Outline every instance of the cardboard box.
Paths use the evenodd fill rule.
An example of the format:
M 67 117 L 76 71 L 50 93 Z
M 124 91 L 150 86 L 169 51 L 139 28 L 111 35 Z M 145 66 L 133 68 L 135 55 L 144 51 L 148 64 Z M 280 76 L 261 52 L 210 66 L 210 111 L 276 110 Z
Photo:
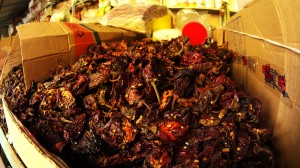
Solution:
M 299 66 L 300 41 L 299 38 L 300 32 L 298 28 L 300 25 L 300 18 L 296 16 L 299 14 L 300 4 L 295 0 L 254 0 L 231 18 L 225 28 L 225 41 L 228 42 L 228 47 L 236 53 L 232 66 L 232 76 L 236 83 L 249 94 L 260 99 L 263 105 L 263 113 L 268 127 L 275 131 L 273 141 L 277 149 L 275 157 L 276 163 L 276 167 L 300 167 L 300 161 L 298 157 L 300 153 L 300 109 L 298 101 L 300 97 L 298 86 L 300 79 L 298 76 Z M 85 41 L 80 43 L 76 43 L 76 38 L 79 38 L 82 33 L 80 27 L 75 26 L 74 31 L 64 23 L 54 23 L 50 24 L 44 23 L 38 26 L 38 31 L 32 24 L 18 27 L 20 40 L 20 47 L 23 58 L 24 70 L 27 83 L 33 80 L 44 80 L 47 76 L 49 69 L 54 68 L 57 61 L 64 61 L 69 64 L 77 59 L 73 55 L 79 55 L 83 50 L 79 47 L 95 42 L 95 39 Z M 17 120 L 11 117 L 11 113 L 8 109 L 5 114 L 14 120 L 10 127 L 18 133 L 25 130 L 14 128 Z M 109 33 L 100 34 L 101 40 L 110 35 L 114 36 L 115 33 Z M 17 140 L 12 143 L 23 143 Z M 27 133 L 21 135 L 29 137 Z M 50 157 L 45 157 L 49 162 Z M 44 153 L 40 153 L 36 155 L 41 155 Z M 25 139 L 26 142 L 31 140 Z M 87 30 L 84 32 L 91 32 Z
M 23 68 L 25 76 L 25 82 L 29 85 L 32 80 L 39 81 L 46 80 L 49 76 L 49 72 L 51 69 L 56 67 L 58 62 L 62 62 L 66 65 L 71 65 L 78 59 L 80 55 L 84 53 L 90 44 L 112 41 L 128 40 L 132 40 L 139 36 L 135 33 L 116 28 L 100 26 L 99 24 L 80 24 L 82 25 L 71 23 L 30 23 L 18 27 L 18 35 L 10 41 L 11 44 L 0 79 L 6 76 L 15 65 L 23 64 Z M 63 168 L 68 167 L 65 162 L 42 147 L 31 134 L 22 124 L 10 110 L 2 97 L 4 111 L 10 137 L 14 148 L 22 160 L 26 167 L 34 168 L 51 167 Z
M 66 66 L 70 66 L 78 59 L 80 55 L 84 53 L 90 44 L 112 41 L 128 40 L 132 40 L 136 38 L 137 34 L 132 32 L 116 28 L 103 26 L 99 24 L 81 24 L 57 22 L 41 22 L 37 23 L 31 23 L 22 25 L 17 28 L 20 41 L 22 59 L 26 86 L 30 85 L 31 81 L 43 81 L 48 79 L 50 69 L 55 69 L 59 62 L 63 62 Z
M 252 1 L 254 0 L 238 0 L 237 4 L 238 6 L 239 11 L 241 9 L 245 7 L 243 6 L 245 6 L 251 2 Z
M 9 109 L 6 103 L 4 98 L 2 96 L 3 106 L 6 122 L 8 127 L 9 135 L 12 140 L 14 149 L 16 150 L 18 155 L 19 155 L 26 167 L 31 168 L 66 168 L 68 167 L 65 162 L 55 155 L 49 152 L 44 148 L 42 147 L 28 130 L 23 125 L 17 118 Z M 23 165 L 19 165 L 19 167 L 23 167 Z
M 15 37 L 16 36 L 11 36 L 13 37 L 9 37 L 3 38 L 0 42 L 0 67 L 2 67 L 5 63 L 6 58 L 8 54 L 10 48 Z
M 21 54 L 20 41 L 18 36 L 17 34 L 14 38 L 14 39 L 8 53 L 6 58 L 5 59 L 5 64 L 3 65 L 0 80 L 0 85 L 2 85 L 2 79 L 10 72 L 13 67 L 18 65 L 22 64 L 22 58 Z
M 299 76 L 300 42 L 299 38 L 300 34 L 299 28 L 300 24 L 299 14 L 300 4 L 297 0 L 254 0 L 233 16 L 227 24 L 225 34 L 229 49 L 231 49 L 237 54 L 232 65 L 233 69 L 233 78 L 247 93 L 260 99 L 263 105 L 263 114 L 269 127 L 273 130 L 274 136 L 273 141 L 277 149 L 276 158 L 277 167 L 300 167 L 300 161 L 299 157 L 300 153 L 300 106 L 299 102 L 300 98 L 299 86 L 300 80 Z

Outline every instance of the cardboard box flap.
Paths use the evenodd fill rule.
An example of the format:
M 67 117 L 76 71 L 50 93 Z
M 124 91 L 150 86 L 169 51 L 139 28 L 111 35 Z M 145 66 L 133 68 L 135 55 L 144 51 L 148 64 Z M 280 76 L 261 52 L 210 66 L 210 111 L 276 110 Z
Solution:
M 300 34 L 300 30 L 299 32 L 300 26 L 300 18 L 298 17 L 299 13 L 300 5 L 299 1 L 295 0 L 288 0 L 282 1 L 278 0 L 274 2 L 277 4 L 278 10 L 278 11 L 280 14 L 281 19 L 283 23 L 283 29 L 285 33 L 286 43 L 287 46 L 289 46 L 300 49 L 300 38 L 299 40 Z
M 68 52 L 71 50 L 72 46 L 75 46 L 74 38 L 70 38 L 74 35 L 71 30 L 64 26 L 64 23 L 56 22 L 42 22 L 38 23 L 32 23 L 26 24 L 17 27 L 18 31 L 20 37 L 22 49 L 22 55 L 24 61 L 35 59 L 42 57 L 47 56 Z
M 29 60 L 34 59 L 48 55 L 53 55 L 69 51 L 72 47 L 84 45 L 85 46 L 96 42 L 117 40 L 129 38 L 135 38 L 136 34 L 135 33 L 120 29 L 111 27 L 103 26 L 99 24 L 77 24 L 73 23 L 53 22 L 41 22 L 37 23 L 31 23 L 20 26 L 17 28 L 20 37 L 22 48 L 25 48 L 22 50 L 23 60 Z M 82 52 L 77 52 L 78 55 L 82 54 Z
M 254 0 L 248 4 L 245 8 L 240 11 L 238 15 L 235 15 L 229 20 L 227 28 L 238 31 L 241 31 L 247 34 L 255 35 L 256 36 L 278 42 L 284 45 L 300 49 L 300 39 L 298 38 L 300 34 L 299 30 L 300 24 L 300 18 L 295 16 L 299 15 L 298 9 L 300 8 L 300 4 L 295 0 L 288 0 L 284 1 L 278 0 L 267 0 L 263 1 L 259 0 Z M 241 19 L 240 16 L 243 15 L 242 22 L 236 22 L 236 20 Z M 247 8 L 251 8 L 251 10 L 247 10 Z M 232 25 L 231 22 L 235 22 Z
M 67 33 L 62 27 L 60 22 L 50 22 L 52 23 L 46 22 L 34 22 L 32 23 L 24 24 L 20 26 L 16 27 L 18 28 L 18 33 L 22 38 L 23 39 L 29 39 L 39 37 L 51 36 L 66 35 Z
M 2 81 L 5 76 L 10 72 L 12 68 L 18 65 L 22 64 L 22 59 L 21 52 L 20 43 L 18 35 L 16 35 L 11 46 L 5 61 L 5 63 L 2 70 L 0 81 L 0 85 L 2 85 Z
M 119 41 L 124 39 L 128 40 L 132 40 L 136 38 L 137 34 L 133 32 L 111 27 L 103 26 L 99 24 L 81 24 L 62 22 L 40 22 L 38 23 L 31 23 L 22 25 L 17 27 L 18 33 L 20 40 L 21 50 L 23 65 L 25 81 L 26 86 L 29 86 L 32 80 L 37 82 L 45 80 L 49 77 L 49 71 L 57 66 L 59 62 L 63 62 L 67 66 L 72 65 L 86 50 L 89 45 L 96 43 L 111 41 Z

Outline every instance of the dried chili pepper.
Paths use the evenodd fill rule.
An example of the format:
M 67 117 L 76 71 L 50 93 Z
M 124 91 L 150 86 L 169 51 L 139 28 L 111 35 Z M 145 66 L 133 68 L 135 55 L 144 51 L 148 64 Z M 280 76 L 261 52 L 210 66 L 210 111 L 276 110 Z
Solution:
M 215 45 L 201 45 L 191 46 L 187 37 L 182 36 L 168 41 L 152 41 L 148 39 L 129 42 L 123 41 L 90 45 L 85 53 L 69 69 L 60 64 L 56 69 L 51 72 L 49 80 L 38 83 L 33 82 L 29 88 L 25 88 L 22 66 L 14 67 L 4 80 L 3 93 L 10 109 L 33 134 L 43 146 L 59 155 L 68 155 L 68 158 L 76 158 L 81 167 L 210 167 L 274 167 L 274 160 L 273 147 L 271 141 L 272 132 L 263 126 L 261 116 L 262 103 L 258 99 L 250 97 L 240 90 L 234 82 L 229 78 L 230 62 L 233 53 L 227 49 L 219 48 Z M 69 160 L 65 160 L 72 167 L 77 167 Z

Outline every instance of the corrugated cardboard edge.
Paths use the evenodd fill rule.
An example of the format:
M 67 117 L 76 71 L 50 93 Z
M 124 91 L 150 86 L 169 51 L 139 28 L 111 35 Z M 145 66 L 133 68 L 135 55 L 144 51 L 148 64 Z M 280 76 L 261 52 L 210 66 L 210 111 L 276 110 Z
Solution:
M 213 33 L 213 39 L 216 43 L 217 41 L 217 46 L 222 46 L 224 43 L 224 28 L 218 28 L 214 30 Z
M 13 168 L 15 167 L 20 168 L 25 168 L 25 166 L 20 159 L 16 152 L 13 148 L 8 141 L 8 140 L 2 129 L 0 129 L 0 143 L 3 151 L 6 157 L 10 164 Z
M 18 65 L 22 64 L 22 60 L 21 53 L 20 43 L 18 35 L 17 34 L 11 46 L 8 54 L 6 58 L 5 63 L 2 70 L 0 80 L 0 85 L 2 85 L 2 81 L 5 76 L 10 72 L 13 67 Z
M 9 52 L 11 46 L 15 38 L 15 36 L 11 36 L 9 37 L 3 38 L 0 42 L 0 67 L 2 67 L 5 63 L 6 58 Z
M 299 74 L 299 61 L 300 57 L 299 52 L 300 45 L 299 37 L 299 31 L 296 31 L 300 24 L 299 19 L 296 17 L 299 12 L 299 2 L 295 0 L 279 1 L 281 0 L 256 0 L 247 5 L 244 9 L 238 12 L 228 23 L 226 33 L 225 33 L 229 48 L 235 51 L 239 56 L 241 61 L 235 61 L 233 64 L 233 79 L 242 85 L 248 93 L 252 96 L 258 97 L 263 103 L 263 114 L 269 126 L 274 132 L 273 141 L 277 150 L 276 157 L 277 167 L 300 167 L 300 162 L 299 158 L 300 152 L 300 136 L 299 132 L 300 128 L 300 106 L 299 102 L 300 98 L 299 85 L 300 81 Z M 276 87 L 273 87 L 264 81 L 264 76 L 262 69 L 262 65 L 270 65 L 273 70 L 277 73 L 286 77 L 286 90 L 288 97 L 280 93 Z M 243 57 L 247 60 L 253 59 L 256 70 L 248 65 L 243 65 Z
M 31 134 L 23 125 L 17 118 L 9 109 L 5 100 L 4 96 L 2 96 L 2 99 L 5 116 L 8 128 L 9 134 L 11 136 L 13 143 L 13 145 L 18 154 L 24 163 L 28 168 L 63 168 L 68 168 L 67 164 L 58 157 L 53 154 L 49 152 L 40 145 Z

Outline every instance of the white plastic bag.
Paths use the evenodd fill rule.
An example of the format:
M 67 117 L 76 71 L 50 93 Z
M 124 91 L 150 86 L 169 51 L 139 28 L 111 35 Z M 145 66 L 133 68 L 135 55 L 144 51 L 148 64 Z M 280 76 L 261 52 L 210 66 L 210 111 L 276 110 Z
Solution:
M 160 18 L 167 15 L 170 15 L 170 12 L 167 7 L 163 6 L 146 4 L 124 4 L 118 6 L 114 8 L 101 19 L 100 23 L 104 25 L 107 25 L 116 27 L 121 28 L 132 31 L 145 34 L 151 34 L 152 30 L 152 21 L 158 18 Z M 170 23 L 172 22 L 170 16 Z

